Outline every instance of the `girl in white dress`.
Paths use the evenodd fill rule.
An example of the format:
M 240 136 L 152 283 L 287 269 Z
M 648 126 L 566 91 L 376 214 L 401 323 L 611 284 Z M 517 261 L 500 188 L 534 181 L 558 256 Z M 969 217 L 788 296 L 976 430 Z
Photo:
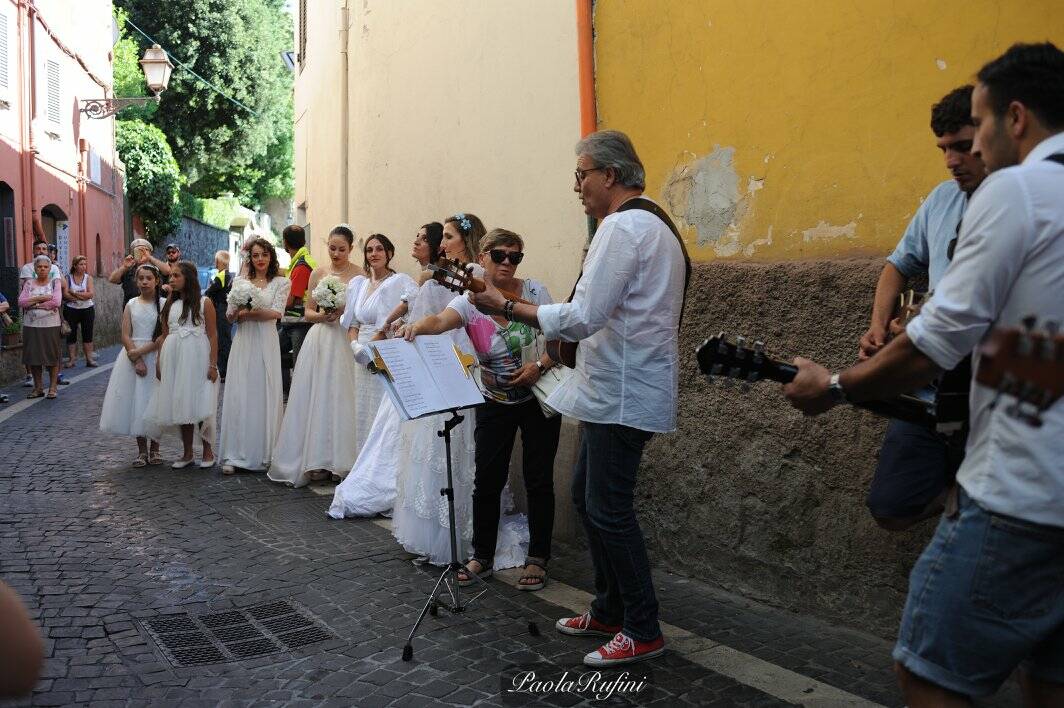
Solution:
M 140 467 L 162 463 L 159 453 L 159 429 L 146 420 L 145 413 L 158 384 L 155 374 L 158 344 L 155 338 L 161 335 L 161 275 L 153 264 L 143 264 L 136 269 L 134 278 L 141 295 L 127 302 L 123 312 L 121 324 L 121 340 L 124 350 L 116 359 L 102 405 L 99 427 L 101 431 L 136 437 L 138 455 L 131 466 Z
M 341 326 L 346 327 L 358 362 L 355 385 L 356 393 L 355 444 L 359 452 L 369 435 L 383 395 L 381 385 L 361 362 L 366 362 L 365 345 L 375 337 L 389 315 L 400 302 L 402 297 L 415 291 L 418 285 L 410 276 L 391 270 L 389 263 L 395 253 L 394 244 L 383 234 L 372 234 L 364 245 L 364 271 L 368 279 L 356 292 L 349 292 Z M 343 421 L 336 422 L 343 426 Z
M 450 540 L 448 503 L 438 492 L 446 484 L 446 453 L 444 440 L 437 434 L 450 414 L 427 417 L 402 424 L 400 433 L 396 498 L 393 513 L 393 535 L 406 550 L 422 557 L 416 561 L 442 565 L 450 562 Z M 464 420 L 451 431 L 452 471 L 459 557 L 468 558 L 472 551 L 472 499 L 475 469 L 475 411 L 467 410 L 462 413 Z M 479 243 L 486 231 L 481 221 L 474 214 L 460 213 L 445 220 L 442 247 L 447 257 L 464 262 L 472 261 L 471 254 L 479 253 Z M 501 517 L 493 567 L 500 569 L 519 566 L 523 562 L 528 536 L 527 523 L 521 515 Z M 411 322 L 442 312 L 456 295 L 431 279 L 422 286 L 406 319 Z M 464 352 L 474 352 L 473 346 L 463 328 L 447 332 Z M 504 493 L 503 508 L 510 507 L 509 493 Z M 475 265 L 474 275 L 482 276 L 484 270 Z M 406 325 L 397 332 L 399 336 L 405 335 Z
M 389 397 L 383 396 L 371 426 L 371 431 L 348 475 L 336 489 L 328 515 L 337 519 L 348 517 L 368 517 L 389 512 L 393 506 L 396 493 L 396 480 L 401 419 Z M 439 258 L 443 227 L 437 221 L 421 227 L 412 247 L 411 256 L 416 259 L 421 267 L 419 282 L 423 283 L 432 277 L 426 266 Z M 419 290 L 405 297 L 384 322 L 385 331 L 413 307 Z
M 147 418 L 154 425 L 160 427 L 179 426 L 184 450 L 182 458 L 172 463 L 171 468 L 180 469 L 194 463 L 193 446 L 194 431 L 198 427 L 202 445 L 201 468 L 214 467 L 215 457 L 213 449 L 218 387 L 216 316 L 213 305 L 209 299 L 201 296 L 197 270 L 191 262 L 180 261 L 172 266 L 169 281 L 170 293 L 161 312 L 162 330 L 155 372 L 159 383 L 148 406 Z
M 252 471 L 263 471 L 270 465 L 283 413 L 280 353 L 277 324 L 283 313 L 292 282 L 279 274 L 279 266 L 274 246 L 261 237 L 251 243 L 248 276 L 234 278 L 234 291 L 241 280 L 247 280 L 261 291 L 263 306 L 248 309 L 230 302 L 226 313 L 227 319 L 238 325 L 231 347 L 223 399 L 220 450 L 224 474 L 233 474 L 237 468 Z
M 348 289 L 360 287 L 366 280 L 359 267 L 349 261 L 354 235 L 347 225 L 339 225 L 331 231 L 328 241 L 330 263 L 313 270 L 309 282 L 305 319 L 314 323 L 303 342 L 292 377 L 292 384 L 268 476 L 271 480 L 301 487 L 312 481 L 321 481 L 332 475 L 338 480 L 347 475 L 359 453 L 348 427 L 356 417 L 356 367 L 345 332 L 338 323 L 344 306 L 328 311 L 320 309 L 313 296 L 313 290 L 324 277 L 335 276 L 344 281 Z

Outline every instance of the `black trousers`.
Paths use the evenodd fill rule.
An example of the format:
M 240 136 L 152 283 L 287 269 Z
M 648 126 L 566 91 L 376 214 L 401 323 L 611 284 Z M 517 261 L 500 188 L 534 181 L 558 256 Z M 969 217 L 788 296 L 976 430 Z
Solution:
M 226 378 L 227 368 L 227 364 L 232 342 L 232 338 L 231 334 L 233 325 L 222 314 L 216 318 L 216 328 L 218 344 L 218 373 L 222 378 Z
M 521 430 L 523 451 L 522 470 L 527 500 L 530 541 L 528 556 L 549 560 L 554 517 L 553 467 L 559 440 L 561 417 L 545 418 L 537 402 L 534 398 L 519 404 L 507 405 L 489 401 L 478 409 L 475 431 L 475 483 L 473 495 L 473 556 L 487 563 L 494 559 L 500 518 L 500 495 L 508 479 L 509 465 L 517 430 Z
M 95 306 L 87 308 L 74 308 L 64 305 L 63 310 L 63 316 L 71 327 L 66 339 L 68 345 L 76 345 L 78 338 L 78 331 L 80 327 L 83 344 L 93 344 L 95 312 Z

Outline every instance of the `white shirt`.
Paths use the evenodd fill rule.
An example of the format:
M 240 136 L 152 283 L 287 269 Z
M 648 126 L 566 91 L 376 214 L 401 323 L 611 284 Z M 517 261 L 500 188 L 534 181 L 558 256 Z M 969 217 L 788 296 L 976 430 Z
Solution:
M 28 263 L 23 265 L 19 275 L 20 281 L 32 279 L 36 278 L 36 274 L 33 260 Z M 49 280 L 59 279 L 62 277 L 56 264 L 52 263 L 49 273 Z
M 539 306 L 538 320 L 546 338 L 580 342 L 574 373 L 547 398 L 547 403 L 557 411 L 582 421 L 605 424 L 619 424 L 651 432 L 670 432 L 676 428 L 678 373 L 678 326 L 682 305 L 685 271 L 684 259 L 677 239 L 662 221 L 645 210 L 634 209 L 611 214 L 602 220 L 591 243 L 572 302 Z
M 1064 152 L 1064 132 L 1041 142 L 1021 164 L 990 174 L 972 197 L 962 225 L 954 259 L 929 302 L 906 329 L 915 346 L 943 369 L 950 369 L 977 346 L 992 327 L 1018 326 L 1024 317 L 1035 314 L 1040 322 L 1064 320 L 1064 166 L 1045 160 L 1048 155 Z M 1041 415 L 1045 424 L 1036 428 L 1006 413 L 1013 397 L 1003 395 L 998 406 L 990 408 L 996 392 L 972 380 L 970 407 L 971 428 L 965 458 L 956 479 L 974 500 L 991 511 L 1041 524 L 1064 527 L 1064 402 L 1059 400 Z M 977 353 L 972 365 L 980 364 Z

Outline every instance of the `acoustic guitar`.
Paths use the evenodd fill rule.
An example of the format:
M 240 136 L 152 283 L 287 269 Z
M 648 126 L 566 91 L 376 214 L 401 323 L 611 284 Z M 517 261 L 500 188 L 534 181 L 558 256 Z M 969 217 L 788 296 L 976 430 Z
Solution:
M 458 260 L 442 257 L 434 264 L 430 263 L 427 267 L 432 273 L 433 279 L 441 285 L 446 288 L 460 294 L 466 292 L 481 293 L 487 288 L 484 280 L 473 275 L 471 271 L 472 264 L 459 262 Z M 507 290 L 498 289 L 504 297 L 515 302 L 525 304 L 531 304 L 516 294 Z
M 749 384 L 764 380 L 770 380 L 785 384 L 793 380 L 797 373 L 797 367 L 766 355 L 764 343 L 756 340 L 750 348 L 745 337 L 736 337 L 735 343 L 730 342 L 723 331 L 717 335 L 707 339 L 696 350 L 696 356 L 701 372 L 711 378 L 717 377 L 726 380 L 739 380 Z M 925 400 L 912 394 L 904 394 L 886 400 L 855 403 L 853 405 L 880 415 L 899 419 L 933 428 L 937 421 L 934 401 Z
M 980 359 L 975 375 L 976 382 L 998 391 L 992 406 L 996 406 L 1003 394 L 1013 399 L 1006 412 L 1037 428 L 1042 425 L 1041 414 L 1064 395 L 1064 335 L 1057 333 L 1057 325 L 1048 325 L 1041 331 L 1035 329 L 1035 317 L 1025 318 L 1023 327 L 1000 328 L 992 331 L 979 347 Z

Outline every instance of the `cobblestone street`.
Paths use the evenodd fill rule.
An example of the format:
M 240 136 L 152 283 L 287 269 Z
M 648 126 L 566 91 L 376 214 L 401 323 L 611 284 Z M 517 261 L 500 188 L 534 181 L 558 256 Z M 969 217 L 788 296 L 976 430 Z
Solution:
M 57 401 L 24 401 L 24 388 L 7 389 L 13 402 L 0 409 L 3 426 L 0 479 L 0 578 L 16 588 L 43 629 L 47 657 L 43 678 L 30 699 L 2 705 L 265 705 L 382 706 L 576 704 L 595 696 L 561 691 L 533 696 L 505 693 L 517 668 L 534 670 L 542 680 L 584 674 L 579 658 L 599 642 L 564 637 L 553 631 L 554 620 L 586 605 L 591 580 L 584 550 L 563 544 L 551 566 L 552 582 L 543 593 L 519 593 L 506 577 L 490 580 L 494 593 L 460 616 L 427 617 L 410 663 L 400 660 L 405 637 L 438 573 L 414 566 L 381 521 L 327 519 L 331 488 L 291 490 L 269 482 L 262 474 L 225 477 L 216 469 L 129 468 L 134 442 L 99 434 L 96 421 L 109 373 L 75 369 Z M 731 706 L 902 704 L 891 671 L 889 641 L 748 602 L 659 568 L 655 571 L 670 650 L 663 658 L 628 669 L 629 677 L 644 684 L 642 690 L 617 691 L 596 705 L 708 705 Z M 163 456 L 173 460 L 179 447 L 173 437 L 164 442 Z M 1015 690 L 1011 690 L 991 705 L 1013 705 Z M 529 633 L 532 620 L 543 631 L 540 637 Z M 101 363 L 113 360 L 115 349 L 103 353 Z

